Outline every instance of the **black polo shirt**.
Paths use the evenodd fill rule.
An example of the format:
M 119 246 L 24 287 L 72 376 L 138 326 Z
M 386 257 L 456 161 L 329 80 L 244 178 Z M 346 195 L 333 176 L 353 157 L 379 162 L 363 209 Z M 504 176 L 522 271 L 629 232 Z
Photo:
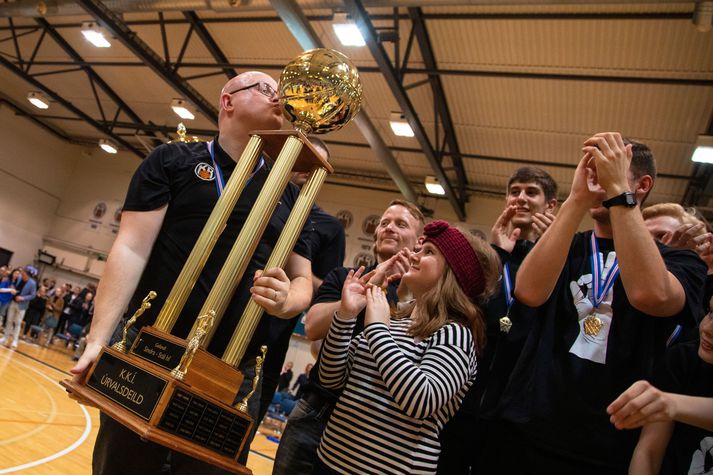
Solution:
M 141 319 L 143 325 L 153 324 L 218 199 L 212 160 L 206 143 L 175 143 L 157 147 L 141 164 L 132 178 L 123 209 L 127 211 L 150 211 L 168 205 L 165 217 L 147 264 L 128 309 L 128 314 L 132 314 L 150 290 L 157 291 L 157 297 Z M 268 175 L 271 166 L 264 164 L 245 187 L 201 273 L 171 333 L 184 339 L 189 332 L 239 233 Z M 254 272 L 264 268 L 299 193 L 297 187 L 288 183 L 251 260 L 208 348 L 211 353 L 221 356 L 225 349 L 248 301 Z M 215 139 L 215 158 L 226 184 L 237 164 L 219 145 Z M 253 358 L 259 347 L 266 341 L 269 330 L 267 319 L 263 318 L 255 332 L 245 357 Z M 300 255 L 311 258 L 304 231 L 293 250 Z

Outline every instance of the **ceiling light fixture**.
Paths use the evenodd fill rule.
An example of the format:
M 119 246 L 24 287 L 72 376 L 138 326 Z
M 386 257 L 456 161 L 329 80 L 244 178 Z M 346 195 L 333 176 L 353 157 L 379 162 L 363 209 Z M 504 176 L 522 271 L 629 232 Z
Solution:
M 404 115 L 399 112 L 392 112 L 390 118 L 390 126 L 394 134 L 398 136 L 405 137 L 414 137 L 414 133 L 411 127 L 404 117 Z
M 99 142 L 99 146 L 106 152 L 110 154 L 116 154 L 118 151 L 118 147 L 115 143 L 110 140 L 106 139 L 100 139 Z
M 34 106 L 40 109 L 48 109 L 50 104 L 49 98 L 41 92 L 37 91 L 28 92 L 27 97 L 28 101 Z
M 696 148 L 693 153 L 691 159 L 694 162 L 713 164 L 713 136 L 705 135 L 699 135 L 696 144 Z
M 96 47 L 101 48 L 107 48 L 111 46 L 111 43 L 106 39 L 96 23 L 92 22 L 83 22 L 82 25 L 81 31 L 85 38 Z
M 185 100 L 181 99 L 173 99 L 171 103 L 171 107 L 176 114 L 182 119 L 189 120 L 193 120 L 195 117 L 194 113 L 189 109 L 189 104 Z
M 357 25 L 352 21 L 347 19 L 346 13 L 335 13 L 332 26 L 334 31 L 343 46 L 356 46 L 358 47 L 365 46 L 366 43 Z
M 433 176 L 426 176 L 424 184 L 428 192 L 432 194 L 441 195 L 445 195 L 445 190 L 437 178 Z

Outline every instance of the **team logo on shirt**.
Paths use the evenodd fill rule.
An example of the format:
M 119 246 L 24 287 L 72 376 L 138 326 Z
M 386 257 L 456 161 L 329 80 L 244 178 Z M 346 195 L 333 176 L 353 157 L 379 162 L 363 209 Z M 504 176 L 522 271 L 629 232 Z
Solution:
M 613 313 L 612 311 L 613 287 L 609 289 L 600 305 L 595 308 L 593 302 L 593 278 L 591 273 L 580 276 L 576 281 L 570 281 L 570 289 L 575 307 L 577 311 L 580 329 L 579 334 L 569 351 L 576 356 L 601 364 L 605 365 L 608 345 L 608 338 L 611 326 Z M 616 262 L 616 253 L 613 251 L 607 254 L 602 274 L 607 275 Z M 604 256 L 600 253 L 600 261 Z
M 708 475 L 713 474 L 713 437 L 706 437 L 700 441 L 700 449 L 696 450 L 693 454 L 688 474 L 691 475 Z
M 214 168 L 210 165 L 206 163 L 201 162 L 195 167 L 194 172 L 197 177 L 205 181 L 213 181 L 215 178 L 215 172 Z

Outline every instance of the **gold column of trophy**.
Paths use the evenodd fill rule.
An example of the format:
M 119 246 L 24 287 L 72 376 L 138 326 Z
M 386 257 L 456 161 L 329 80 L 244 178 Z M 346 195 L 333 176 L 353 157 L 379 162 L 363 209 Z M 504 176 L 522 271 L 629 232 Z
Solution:
M 259 384 L 260 371 L 267 347 L 261 347 L 251 392 L 234 406 L 234 400 L 244 376 L 235 368 L 242 360 L 264 310 L 250 299 L 221 359 L 205 351 L 244 273 L 293 171 L 310 171 L 311 175 L 301 192 L 265 268 L 283 267 L 302 229 L 319 190 L 332 167 L 318 154 L 304 134 L 334 131 L 347 124 L 360 108 L 362 90 L 357 70 L 342 53 L 325 49 L 315 49 L 303 53 L 287 65 L 280 78 L 279 91 L 284 114 L 294 125 L 297 131 L 255 131 L 249 142 L 153 325 L 143 328 L 131 347 L 127 349 L 126 332 L 151 306 L 155 293 L 149 295 L 126 325 L 122 342 L 104 348 L 81 382 L 61 381 L 63 386 L 146 439 L 205 461 L 235 473 L 250 474 L 250 470 L 235 462 L 254 423 L 247 413 L 249 399 Z M 170 334 L 213 248 L 244 188 L 262 150 L 277 159 L 190 332 L 185 340 Z

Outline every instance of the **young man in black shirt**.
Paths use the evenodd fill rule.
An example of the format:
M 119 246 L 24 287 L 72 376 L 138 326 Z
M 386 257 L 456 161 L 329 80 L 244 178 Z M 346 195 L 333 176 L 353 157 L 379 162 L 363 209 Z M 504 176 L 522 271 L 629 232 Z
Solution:
M 624 141 L 619 133 L 602 133 L 587 139 L 582 148 L 584 155 L 575 172 L 569 197 L 563 204 L 556 219 L 525 259 L 518 273 L 515 295 L 522 304 L 541 308 L 513 374 L 517 395 L 509 402 L 528 418 L 513 427 L 513 440 L 517 440 L 517 456 L 503 462 L 517 465 L 506 468 L 512 472 L 600 474 L 626 473 L 638 433 L 618 431 L 610 424 L 606 409 L 610 402 L 636 380 L 649 377 L 656 362 L 663 354 L 667 340 L 677 325 L 695 326 L 700 318 L 705 266 L 692 251 L 671 249 L 656 243 L 646 229 L 639 206 L 651 189 L 655 178 L 655 164 L 650 150 L 643 144 Z M 594 220 L 594 232 L 577 233 L 577 228 L 588 211 Z
M 309 384 L 305 387 L 301 398 L 291 413 L 277 451 L 272 475 L 311 475 L 320 439 L 339 394 L 319 386 L 317 374 L 312 374 Z M 406 201 L 393 200 L 383 214 L 375 234 L 375 249 L 377 265 L 365 270 L 370 273 L 370 282 L 376 285 L 388 285 L 387 298 L 393 305 L 398 301 L 398 277 L 408 269 L 408 252 L 416 247 L 418 238 L 423 229 L 424 219 L 418 207 Z M 353 335 L 359 334 L 363 330 L 364 310 L 351 315 L 354 310 L 342 304 L 341 298 L 343 285 L 350 268 L 338 267 L 326 276 L 305 319 L 307 337 L 314 341 L 325 338 L 335 312 L 345 317 L 357 316 L 357 323 Z M 313 372 L 318 371 L 318 364 L 314 364 Z
M 519 266 L 535 242 L 554 219 L 554 210 L 557 205 L 557 184 L 551 176 L 542 169 L 527 166 L 517 169 L 507 181 L 504 210 L 491 229 L 491 243 L 500 256 L 504 271 L 500 289 L 489 302 L 486 310 L 487 332 L 486 346 L 478 358 L 478 371 L 474 384 L 468 392 L 459 411 L 444 428 L 439 437 L 441 444 L 438 473 L 444 475 L 452 475 L 476 473 L 488 473 L 493 467 L 497 467 L 498 459 L 490 467 L 491 455 L 501 442 L 498 431 L 498 410 L 504 388 L 530 328 L 533 313 L 513 300 L 512 291 Z
M 268 75 L 258 72 L 248 72 L 235 77 L 226 84 L 220 94 L 219 135 L 210 143 L 177 143 L 159 146 L 142 162 L 131 181 L 123 210 L 121 227 L 109 255 L 104 273 L 98 289 L 94 316 L 85 351 L 72 371 L 76 375 L 83 373 L 109 340 L 125 309 L 133 313 L 151 289 L 159 294 L 139 322 L 145 325 L 153 323 L 220 195 L 222 183 L 227 182 L 249 139 L 250 130 L 280 129 L 282 120 L 275 81 Z M 271 218 L 243 277 L 208 347 L 211 353 L 221 357 L 251 295 L 269 314 L 284 318 L 292 317 L 308 306 L 312 294 L 309 251 L 303 239 L 299 239 L 285 269 L 268 269 L 260 275 L 258 271 L 264 268 L 298 194 L 296 187 L 288 186 Z M 95 474 L 135 474 L 158 473 L 169 456 L 169 450 L 156 444 L 143 442 L 135 433 L 103 415 L 94 451 L 93 470 Z M 261 160 L 234 209 L 183 309 L 172 332 L 180 338 L 187 335 L 235 240 L 269 172 L 269 164 Z M 254 359 L 269 330 L 268 318 L 263 318 L 255 332 L 240 367 L 246 377 L 238 396 L 249 392 L 254 371 Z M 177 452 L 171 452 L 171 473 L 217 474 L 226 472 Z M 252 418 L 257 415 L 257 403 L 249 404 Z M 246 460 L 246 449 L 241 460 Z

